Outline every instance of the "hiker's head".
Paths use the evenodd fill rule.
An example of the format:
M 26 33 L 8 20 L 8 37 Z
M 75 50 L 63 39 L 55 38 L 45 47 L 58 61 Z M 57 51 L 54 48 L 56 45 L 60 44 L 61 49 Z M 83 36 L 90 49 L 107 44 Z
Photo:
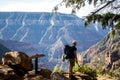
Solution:
M 77 43 L 74 39 L 72 42 L 73 46 L 76 46 L 77 44 Z

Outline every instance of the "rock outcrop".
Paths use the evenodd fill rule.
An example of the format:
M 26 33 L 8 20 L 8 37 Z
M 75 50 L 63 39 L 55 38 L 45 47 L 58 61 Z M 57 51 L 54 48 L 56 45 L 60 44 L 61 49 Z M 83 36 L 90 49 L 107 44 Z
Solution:
M 55 72 L 51 74 L 51 80 L 71 80 L 58 72 Z
M 5 53 L 3 57 L 2 58 L 2 64 L 0 66 L 0 80 L 96 80 L 96 79 L 91 77 L 88 75 L 80 73 L 81 72 L 75 73 L 71 76 L 69 76 L 69 73 L 65 73 L 53 72 L 50 70 L 45 68 L 41 68 L 37 70 L 37 73 L 36 70 L 33 70 L 32 63 L 31 59 L 34 58 L 36 58 L 44 56 L 43 54 L 39 55 L 35 55 L 31 57 L 27 56 L 25 53 L 21 52 L 13 51 L 14 52 L 9 52 Z
M 50 76 L 52 72 L 51 70 L 45 68 L 41 68 L 37 73 L 40 75 L 41 75 L 46 78 L 49 79 L 50 79 Z M 47 74 L 47 75 L 46 76 L 46 74 Z
M 6 65 L 0 65 L 0 80 L 9 79 L 10 77 L 14 78 L 12 77 L 18 76 L 14 73 L 13 69 Z
M 108 34 L 105 38 L 96 44 L 92 46 L 87 50 L 81 53 L 83 57 L 83 64 L 88 64 L 88 63 L 93 66 L 97 68 L 100 67 L 101 67 L 106 70 L 115 70 L 119 68 L 120 64 L 120 37 L 117 37 L 113 39 L 112 40 Z
M 97 79 L 89 76 L 89 75 L 78 72 L 74 73 L 73 75 L 69 76 L 69 73 L 63 73 L 55 72 L 51 74 L 51 80 L 97 80 Z
M 24 76 L 27 72 L 33 69 L 32 61 L 29 57 L 29 56 L 22 52 L 12 51 L 14 52 L 8 52 L 3 55 L 2 59 L 2 63 L 3 65 L 7 65 L 13 69 L 16 74 L 20 76 Z

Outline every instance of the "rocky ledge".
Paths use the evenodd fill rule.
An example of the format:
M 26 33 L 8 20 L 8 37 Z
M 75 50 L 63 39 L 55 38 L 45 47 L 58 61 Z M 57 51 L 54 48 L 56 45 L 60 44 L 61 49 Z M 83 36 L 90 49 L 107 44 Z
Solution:
M 0 80 L 96 80 L 98 79 L 89 76 L 85 74 L 83 74 L 79 72 L 74 73 L 72 76 L 69 76 L 69 73 L 64 73 L 54 72 L 48 69 L 44 68 L 38 69 L 36 67 L 34 71 L 32 64 L 32 60 L 30 59 L 35 58 L 37 60 L 38 57 L 42 57 L 45 55 L 35 55 L 31 57 L 30 57 L 24 53 L 22 52 L 12 51 L 14 52 L 9 52 L 5 53 L 3 57 L 2 58 L 2 63 L 0 65 Z M 37 62 L 36 65 L 37 67 Z

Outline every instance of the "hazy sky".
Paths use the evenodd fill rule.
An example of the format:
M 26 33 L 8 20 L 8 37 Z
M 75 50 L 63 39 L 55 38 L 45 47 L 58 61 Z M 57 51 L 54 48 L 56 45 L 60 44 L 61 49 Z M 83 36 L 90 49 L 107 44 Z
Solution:
M 59 4 L 62 0 L 0 0 L 0 12 L 5 11 L 16 11 L 31 12 L 51 12 L 55 5 Z M 86 6 L 86 8 L 84 8 L 80 9 L 79 13 L 78 11 L 76 15 L 81 16 L 79 17 L 84 16 L 87 14 L 88 14 L 89 11 L 92 11 L 90 10 L 94 8 L 91 6 Z M 71 13 L 71 9 L 69 8 L 66 9 L 65 7 L 60 7 L 59 12 L 64 13 L 69 13 L 70 14 Z

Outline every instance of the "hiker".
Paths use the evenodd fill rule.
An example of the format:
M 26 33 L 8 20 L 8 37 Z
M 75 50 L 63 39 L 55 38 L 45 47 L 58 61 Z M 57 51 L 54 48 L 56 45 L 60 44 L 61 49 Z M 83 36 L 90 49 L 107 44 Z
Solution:
M 75 61 L 78 65 L 77 52 L 76 54 L 77 48 L 76 49 L 77 42 L 75 40 L 72 42 L 72 46 L 66 45 L 65 44 L 64 53 L 62 57 L 62 61 L 64 62 L 66 60 L 70 61 L 69 62 L 69 76 L 72 76 L 73 72 L 72 72 L 74 65 L 75 67 Z
M 77 42 L 74 40 L 72 43 L 72 54 L 74 54 L 72 58 L 69 59 L 70 64 L 69 65 L 69 76 L 70 76 L 74 73 L 72 72 L 74 65 L 75 67 L 75 61 L 78 65 L 77 52 L 76 54 L 77 48 L 76 49 Z

